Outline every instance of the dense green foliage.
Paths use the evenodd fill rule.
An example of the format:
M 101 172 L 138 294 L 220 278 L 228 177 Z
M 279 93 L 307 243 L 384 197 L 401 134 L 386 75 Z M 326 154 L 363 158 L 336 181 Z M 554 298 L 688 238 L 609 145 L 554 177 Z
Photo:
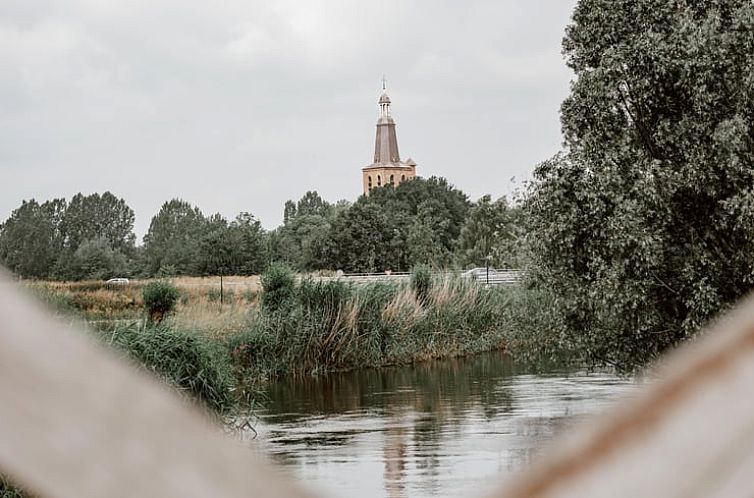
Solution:
M 222 274 L 249 275 L 259 273 L 265 265 L 266 257 L 264 235 L 260 222 L 248 213 L 240 213 L 231 223 L 218 214 L 206 218 L 199 209 L 182 200 L 174 199 L 164 204 L 157 215 L 153 218 L 148 233 L 144 236 L 143 272 L 148 275 L 213 275 Z
M 174 310 L 179 297 L 179 291 L 173 284 L 167 281 L 154 281 L 148 283 L 144 286 L 142 291 L 144 306 L 150 321 L 156 323 L 161 322 L 165 316 Z
M 0 227 L 0 261 L 12 271 L 22 276 L 40 278 L 49 276 L 52 272 L 58 257 L 63 248 L 64 238 L 61 232 L 61 219 L 60 210 L 64 209 L 65 201 L 57 200 L 46 202 L 40 205 L 34 199 L 22 203 Z
M 107 241 L 108 246 L 125 254 L 129 254 L 133 250 L 135 237 L 132 231 L 134 222 L 134 213 L 124 200 L 118 198 L 108 191 L 101 195 L 96 193 L 86 196 L 80 193 L 74 196 L 67 205 L 61 219 L 61 229 L 65 236 L 65 246 L 72 250 L 76 250 L 84 242 L 101 237 Z
M 289 267 L 281 264 L 272 264 L 261 276 L 261 285 L 263 289 L 262 300 L 262 306 L 267 310 L 272 312 L 283 311 L 287 310 L 290 302 L 294 296 L 296 289 L 295 275 Z
M 107 239 L 103 235 L 95 238 L 86 240 L 79 245 L 67 262 L 66 277 L 75 280 L 93 279 L 100 280 L 105 280 L 115 275 L 123 275 L 129 273 L 127 257 L 121 252 L 112 248 Z
M 374 189 L 369 196 L 363 196 L 350 208 L 339 212 L 331 222 L 331 233 L 326 243 L 325 258 L 331 262 L 331 266 L 349 272 L 408 271 L 414 264 L 425 263 L 440 267 L 448 267 L 454 265 L 453 251 L 470 204 L 463 193 L 449 185 L 446 180 L 435 178 L 426 179 L 417 178 L 394 187 L 390 185 Z
M 493 267 L 521 267 L 525 264 L 521 259 L 521 250 L 515 246 L 523 234 L 517 232 L 522 226 L 520 208 L 510 208 L 503 197 L 494 202 L 487 194 L 471 207 L 462 227 L 457 242 L 456 257 L 459 264 L 464 267 L 484 266 L 488 262 Z
M 76 280 L 99 280 L 114 277 L 164 277 L 190 275 L 258 275 L 272 262 L 285 263 L 297 271 L 336 270 L 360 272 L 407 271 L 418 263 L 440 268 L 484 266 L 487 255 L 498 265 L 522 264 L 520 243 L 523 239 L 520 209 L 510 209 L 504 199 L 493 202 L 488 195 L 472 204 L 464 194 L 440 178 L 418 179 L 375 189 L 370 196 L 362 196 L 353 205 L 343 200 L 332 205 L 310 190 L 298 202 L 285 202 L 283 225 L 267 233 L 251 213 L 241 212 L 232 222 L 218 214 L 206 216 L 196 207 L 181 199 L 166 201 L 152 219 L 142 246 L 136 246 L 133 231 L 134 214 L 125 202 L 110 193 L 74 196 L 69 203 L 60 198 L 40 205 L 34 200 L 24 201 L 0 227 L 0 261 L 18 275 L 28 278 Z
M 562 337 L 588 360 L 633 370 L 696 332 L 701 325 L 752 289 L 754 278 L 754 3 L 738 0 L 706 2 L 641 0 L 580 0 L 564 41 L 565 56 L 576 77 L 561 114 L 568 152 L 540 165 L 526 205 L 531 224 L 530 239 L 542 287 L 554 292 Z
M 429 296 L 429 292 L 432 287 L 432 272 L 430 267 L 424 263 L 416 266 L 412 269 L 410 283 L 412 289 L 420 302 L 425 302 Z
M 389 185 L 374 189 L 369 196 L 362 196 L 352 205 L 343 202 L 333 205 L 323 201 L 315 192 L 309 192 L 297 203 L 287 201 L 284 212 L 284 225 L 273 233 L 274 256 L 299 270 L 338 269 L 348 272 L 360 272 L 407 271 L 416 264 L 424 263 L 439 267 L 450 267 L 456 264 L 456 245 L 471 204 L 465 194 L 449 185 L 445 179 L 433 178 L 427 179 L 417 178 L 394 187 Z M 481 264 L 472 262 L 467 257 L 463 264 Z
M 152 218 L 149 229 L 144 238 L 144 263 L 146 272 L 151 275 L 161 275 L 168 276 L 197 274 L 199 270 L 199 243 L 206 220 L 199 209 L 180 199 L 174 199 L 163 204 L 159 212 Z
M 104 278 L 117 275 L 128 271 L 130 261 L 135 255 L 133 228 L 134 214 L 122 199 L 117 198 L 108 192 L 86 196 L 77 193 L 68 204 L 64 199 L 56 199 L 40 204 L 34 200 L 24 201 L 0 227 L 0 261 L 11 270 L 21 276 L 35 278 L 59 278 L 63 279 Z
M 327 245 L 330 236 L 332 222 L 336 213 L 347 208 L 347 204 L 343 202 L 333 205 L 325 201 L 315 192 L 308 192 L 296 203 L 287 200 L 284 210 L 284 224 L 271 234 L 272 255 L 276 260 L 284 262 L 301 270 L 311 270 L 328 268 Z

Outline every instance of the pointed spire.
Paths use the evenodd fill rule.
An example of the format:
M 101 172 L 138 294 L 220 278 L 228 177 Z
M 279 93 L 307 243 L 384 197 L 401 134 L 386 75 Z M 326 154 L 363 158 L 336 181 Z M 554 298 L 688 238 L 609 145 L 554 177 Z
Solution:
M 383 91 L 378 102 L 380 110 L 380 115 L 377 124 L 377 133 L 376 137 L 374 163 L 377 164 L 399 164 L 400 160 L 395 129 L 395 123 L 391 115 L 390 108 L 391 101 L 386 91 L 386 80 L 384 74 L 382 80 Z

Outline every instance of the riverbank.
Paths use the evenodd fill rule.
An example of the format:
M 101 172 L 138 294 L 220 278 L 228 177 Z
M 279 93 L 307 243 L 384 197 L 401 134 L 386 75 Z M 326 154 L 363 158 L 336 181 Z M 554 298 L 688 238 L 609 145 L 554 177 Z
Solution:
M 527 290 L 516 287 L 485 287 L 474 281 L 451 277 L 433 278 L 427 274 L 408 282 L 377 282 L 359 285 L 339 280 L 297 279 L 284 268 L 267 275 L 266 285 L 257 281 L 244 292 L 224 292 L 223 304 L 214 294 L 218 290 L 177 282 L 180 293 L 175 313 L 158 325 L 147 323 L 141 299 L 141 283 L 110 287 L 99 283 L 35 283 L 30 285 L 33 292 L 62 313 L 71 313 L 89 322 L 102 341 L 115 347 L 183 392 L 199 400 L 214 412 L 224 413 L 253 397 L 259 386 L 271 379 L 286 376 L 308 376 L 331 372 L 411 363 L 505 348 L 518 337 L 514 331 Z

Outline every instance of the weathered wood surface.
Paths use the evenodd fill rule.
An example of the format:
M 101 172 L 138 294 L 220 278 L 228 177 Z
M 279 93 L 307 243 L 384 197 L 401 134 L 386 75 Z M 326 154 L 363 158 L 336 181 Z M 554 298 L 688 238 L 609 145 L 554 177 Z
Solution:
M 310 495 L 276 474 L 271 466 L 255 457 L 250 450 L 230 441 L 199 412 L 191 409 L 175 394 L 92 342 L 79 328 L 62 325 L 46 316 L 1 275 L 0 278 L 0 438 L 0 470 L 41 497 L 62 498 L 179 497 L 183 498 L 236 497 L 302 497 Z

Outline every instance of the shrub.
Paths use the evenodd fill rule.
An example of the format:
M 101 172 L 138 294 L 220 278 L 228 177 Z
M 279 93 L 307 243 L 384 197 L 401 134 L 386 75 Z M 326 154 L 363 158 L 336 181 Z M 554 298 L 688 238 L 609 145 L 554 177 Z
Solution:
M 149 320 L 154 323 L 160 323 L 164 317 L 175 309 L 176 303 L 179 297 L 179 291 L 173 284 L 167 281 L 153 281 L 144 286 L 143 291 L 143 299 L 145 308 L 148 314 Z
M 259 317 L 259 319 L 246 330 L 230 338 L 228 342 L 231 357 L 235 366 L 239 368 L 244 376 L 255 380 L 274 376 L 284 372 L 289 365 L 287 361 L 282 361 L 281 353 L 278 349 L 280 345 L 278 338 L 271 327 L 267 327 L 265 321 Z
M 420 264 L 413 268 L 411 276 L 411 286 L 418 298 L 422 303 L 425 302 L 432 287 L 432 274 L 431 269 L 428 265 Z
M 277 311 L 285 308 L 289 306 L 295 294 L 296 286 L 295 277 L 293 272 L 288 266 L 273 263 L 261 277 L 261 284 L 263 289 L 262 300 L 262 304 L 264 308 L 270 311 Z
M 216 302 L 220 300 L 220 292 L 219 288 L 212 287 L 210 288 L 209 288 L 207 293 L 207 297 L 210 302 Z
M 330 314 L 342 307 L 345 302 L 353 295 L 353 288 L 351 284 L 340 280 L 329 281 L 305 279 L 301 283 L 298 290 L 298 301 L 306 311 L 321 314 Z

